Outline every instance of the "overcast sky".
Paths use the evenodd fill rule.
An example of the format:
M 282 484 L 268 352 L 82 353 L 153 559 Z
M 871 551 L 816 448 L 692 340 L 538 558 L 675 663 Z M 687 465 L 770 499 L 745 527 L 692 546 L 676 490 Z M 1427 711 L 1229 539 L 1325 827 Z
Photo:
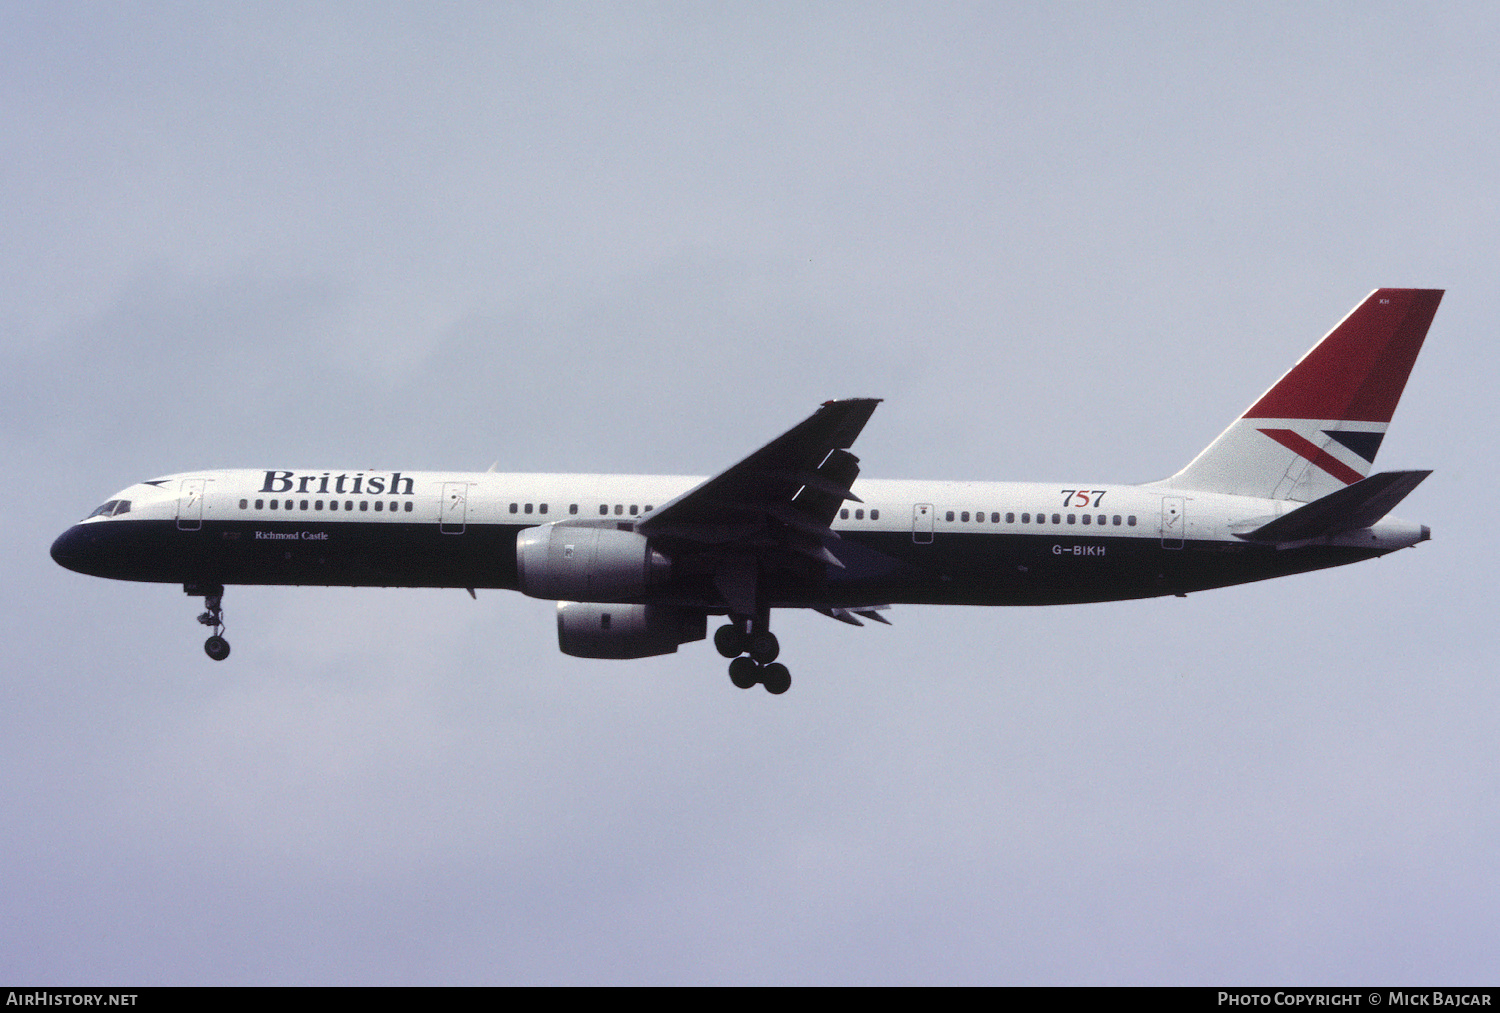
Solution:
M 1496 980 L 1500 884 L 1500 700 L 1494 658 L 1500 18 L 1492 4 L 625 4 L 311 4 L 3 4 L 0 21 L 0 459 L 5 471 L 0 643 L 0 978 L 17 983 L 1482 983 Z M 711 645 L 622 664 L 559 655 L 551 604 L 500 592 L 230 587 L 225 602 L 233 657 L 214 665 L 181 587 L 82 578 L 47 558 L 51 538 L 123 486 L 169 472 L 216 466 L 712 473 L 837 396 L 885 397 L 855 448 L 869 477 L 1133 482 L 1175 472 L 1375 286 L 1448 289 L 1378 464 L 1437 471 L 1397 512 L 1433 527 L 1433 541 L 1375 562 L 1180 599 L 1048 609 L 895 608 L 892 627 L 854 629 L 811 614 L 774 618 L 795 686 L 784 698 L 733 689 Z

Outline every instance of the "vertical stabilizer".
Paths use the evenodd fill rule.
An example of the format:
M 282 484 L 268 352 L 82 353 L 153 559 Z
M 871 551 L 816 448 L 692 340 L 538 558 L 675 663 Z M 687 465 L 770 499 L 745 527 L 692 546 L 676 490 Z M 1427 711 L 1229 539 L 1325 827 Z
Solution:
M 1188 466 L 1162 484 L 1171 488 L 1310 502 L 1367 477 L 1444 291 L 1440 290 L 1378 289 L 1362 302 Z

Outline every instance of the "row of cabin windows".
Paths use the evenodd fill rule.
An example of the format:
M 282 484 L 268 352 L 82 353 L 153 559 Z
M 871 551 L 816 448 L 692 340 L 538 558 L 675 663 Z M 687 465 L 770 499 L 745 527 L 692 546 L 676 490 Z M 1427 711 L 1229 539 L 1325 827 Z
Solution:
M 325 500 L 301 500 L 255 499 L 253 509 L 288 510 L 300 509 L 320 511 L 325 509 Z M 548 514 L 548 504 L 526 504 L 510 503 L 509 512 L 513 514 L 520 512 Z M 104 514 L 107 506 L 112 513 L 123 513 L 129 509 L 129 501 L 111 501 L 89 516 Z M 412 512 L 414 508 L 413 501 L 393 501 L 389 505 L 389 512 Z M 328 510 L 337 512 L 340 508 L 340 500 L 329 500 L 326 505 Z M 375 512 L 384 512 L 386 501 L 375 500 L 372 505 Z M 357 507 L 358 511 L 369 511 L 372 501 L 360 500 Z M 342 510 L 353 512 L 356 508 L 355 501 L 345 500 Z M 628 507 L 629 514 L 634 517 L 642 512 L 639 505 L 633 504 Z M 624 515 L 626 508 L 625 504 L 615 504 L 613 510 L 616 515 Z M 250 509 L 250 500 L 241 498 L 238 505 L 241 510 Z M 601 503 L 599 510 L 601 516 L 610 514 L 610 506 Z M 577 514 L 579 510 L 578 504 L 570 504 L 569 514 Z M 643 510 L 647 512 L 653 510 L 653 505 L 646 505 Z
M 1080 522 L 1085 525 L 1097 524 L 1102 527 L 1111 523 L 1115 526 L 1136 526 L 1138 520 L 1134 514 L 1129 516 L 1100 514 L 1094 515 L 1068 513 L 1066 517 L 1066 523 L 1072 525 Z M 1048 522 L 1048 514 L 1038 512 L 1035 516 L 1035 523 L 1044 524 Z M 1017 515 L 1013 512 L 1008 512 L 1004 515 L 1005 523 L 1013 524 L 1017 522 Z M 1034 522 L 1031 513 L 1020 513 L 1019 518 L 1021 523 L 1025 524 Z M 961 522 L 970 522 L 970 511 L 960 511 L 956 518 Z M 1053 512 L 1050 523 L 1055 524 L 1064 523 L 1063 515 Z M 1001 514 L 997 512 L 991 512 L 988 519 L 992 523 L 1000 523 Z M 980 523 L 985 521 L 985 512 L 975 512 L 973 516 L 974 521 Z M 954 511 L 946 511 L 945 521 L 952 522 L 956 519 Z
M 1066 524 L 1100 525 L 1137 526 L 1137 516 L 1076 514 L 1066 514 Z M 255 509 L 287 510 L 300 509 L 322 511 L 325 505 L 322 499 L 297 501 L 272 499 L 268 501 L 258 499 L 254 501 Z M 548 504 L 511 503 L 508 511 L 513 514 L 520 512 L 547 514 Z M 111 501 L 92 515 L 103 514 L 109 507 L 111 512 L 122 513 L 129 509 L 128 501 Z M 944 518 L 948 522 L 970 523 L 970 511 L 947 511 Z M 389 512 L 396 512 L 400 509 L 410 513 L 414 509 L 412 501 L 392 501 L 389 506 Z M 1020 523 L 1026 524 L 1034 522 L 1029 511 L 1019 514 Z M 1048 514 L 1038 512 L 1035 516 L 1035 524 L 1048 523 Z M 385 501 L 375 499 L 373 508 L 377 513 L 385 510 Z M 854 509 L 853 520 L 865 520 L 865 509 Z M 1006 523 L 1016 524 L 1017 514 L 1008 511 L 1004 516 Z M 326 507 L 332 512 L 340 509 L 339 500 L 329 500 Z M 985 512 L 973 512 L 973 521 L 982 524 L 985 520 Z M 1051 516 L 1051 524 L 1063 524 L 1063 515 L 1054 512 Z M 989 523 L 1000 523 L 1001 513 L 992 511 L 989 515 Z M 361 500 L 358 504 L 358 511 L 369 511 L 371 501 Z M 601 504 L 599 510 L 600 516 L 607 516 L 611 510 L 609 504 Z M 343 508 L 346 512 L 355 510 L 355 501 L 345 500 Z M 624 515 L 625 504 L 615 504 L 613 512 L 617 515 Z M 630 504 L 629 511 L 630 516 L 637 516 L 641 511 L 638 505 Z M 841 519 L 849 520 L 851 511 L 846 507 L 840 510 Z M 868 519 L 879 520 L 879 509 L 870 509 Z M 241 498 L 238 506 L 243 510 L 249 508 L 249 501 Z M 570 503 L 569 514 L 578 514 L 578 505 Z M 643 510 L 650 512 L 654 506 L 647 504 Z
M 1136 526 L 1138 520 L 1134 514 L 1129 516 L 1100 514 L 1094 515 L 1085 514 L 1080 516 L 1083 525 L 1097 524 L 1103 527 L 1111 523 L 1115 526 Z M 971 519 L 971 511 L 946 511 L 945 521 L 968 523 Z M 1007 511 L 1004 515 L 1005 523 L 1012 524 L 1017 523 L 1017 513 Z M 1066 514 L 1066 524 L 1076 524 L 1081 521 L 1078 514 Z M 980 511 L 972 514 L 973 522 L 984 523 L 987 515 Z M 1020 524 L 1033 523 L 1032 513 L 1020 513 Z M 988 516 L 989 523 L 1001 523 L 1001 513 L 990 512 Z M 864 509 L 854 509 L 853 519 L 862 521 L 866 515 Z M 1038 512 L 1035 516 L 1035 523 L 1047 524 L 1047 514 Z M 1051 514 L 1051 524 L 1063 524 L 1063 515 Z M 840 518 L 846 520 L 850 519 L 851 510 L 844 508 L 840 510 Z M 879 520 L 879 509 L 870 509 L 869 514 L 871 520 Z
M 548 514 L 548 503 L 537 504 L 527 503 L 523 504 L 511 503 L 508 510 L 512 514 L 520 513 L 529 514 L 535 512 L 539 514 Z M 628 506 L 628 515 L 635 516 L 643 512 L 638 504 L 632 504 Z M 613 511 L 614 515 L 623 515 L 626 511 L 626 504 L 613 504 Z M 599 504 L 599 516 L 607 516 L 610 512 L 610 504 Z M 569 505 L 569 515 L 576 515 L 579 511 L 579 505 L 575 503 Z M 652 505 L 645 505 L 644 512 L 649 512 L 654 509 Z
M 266 509 L 275 510 L 281 509 L 290 510 L 299 509 L 303 511 L 311 509 L 321 512 L 325 507 L 324 500 L 272 500 L 255 499 L 253 509 L 260 510 Z M 373 503 L 373 508 L 377 513 L 386 510 L 386 501 L 376 499 Z M 340 511 L 340 500 L 328 500 L 327 509 L 331 511 Z M 402 508 L 402 501 L 391 500 L 389 504 L 389 512 L 396 512 Z M 342 510 L 353 511 L 357 508 L 354 500 L 344 500 Z M 358 511 L 369 511 L 371 501 L 360 500 L 357 507 Z M 413 502 L 404 500 L 404 512 L 413 512 Z M 241 499 L 238 504 L 241 510 L 249 509 L 249 500 Z

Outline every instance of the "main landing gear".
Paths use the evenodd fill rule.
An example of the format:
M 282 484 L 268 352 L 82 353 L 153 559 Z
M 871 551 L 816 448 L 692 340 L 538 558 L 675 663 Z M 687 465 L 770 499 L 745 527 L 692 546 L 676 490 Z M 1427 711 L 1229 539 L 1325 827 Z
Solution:
M 205 653 L 213 660 L 221 661 L 227 658 L 230 652 L 230 645 L 222 635 L 225 627 L 222 609 L 223 586 L 216 584 L 184 584 L 184 592 L 189 596 L 203 596 L 206 611 L 198 616 L 198 622 L 213 629 L 213 634 L 207 638 L 204 644 Z
M 722 656 L 733 659 L 729 666 L 730 679 L 737 688 L 747 689 L 759 683 L 772 695 L 784 694 L 791 686 L 790 673 L 786 666 L 775 661 L 779 653 L 779 644 L 776 637 L 765 626 L 765 619 L 747 622 L 732 619 L 729 623 L 719 628 L 714 635 L 715 647 Z

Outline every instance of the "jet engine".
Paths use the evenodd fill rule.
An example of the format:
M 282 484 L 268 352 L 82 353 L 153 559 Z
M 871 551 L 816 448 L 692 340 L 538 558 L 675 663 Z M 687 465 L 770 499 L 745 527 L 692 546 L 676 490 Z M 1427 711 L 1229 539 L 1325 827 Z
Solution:
M 563 653 L 579 658 L 622 660 L 648 657 L 676 652 L 680 644 L 705 639 L 707 618 L 705 613 L 664 605 L 624 605 L 559 601 L 557 615 L 559 648 Z
M 670 572 L 670 560 L 649 545 L 647 538 L 630 530 L 562 524 L 549 524 L 527 529 L 518 534 L 516 547 L 520 591 L 530 596 L 546 599 L 586 602 L 638 602 L 646 597 L 647 589 L 664 583 Z

